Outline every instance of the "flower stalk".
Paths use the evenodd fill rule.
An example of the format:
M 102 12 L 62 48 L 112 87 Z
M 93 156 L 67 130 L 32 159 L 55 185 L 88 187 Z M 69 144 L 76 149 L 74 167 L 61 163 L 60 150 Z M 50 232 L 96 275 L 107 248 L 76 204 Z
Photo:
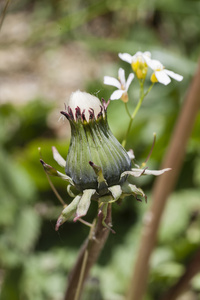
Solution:
M 88 275 L 91 268 L 98 258 L 100 254 L 102 249 L 105 244 L 110 232 L 109 228 L 104 227 L 102 223 L 103 216 L 104 215 L 100 214 L 97 219 L 94 220 L 93 225 L 87 238 L 83 244 L 80 251 L 76 262 L 68 277 L 68 284 L 65 295 L 65 300 L 79 300 L 81 295 L 84 283 Z M 109 227 L 112 222 L 111 204 L 109 204 L 108 211 L 105 222 Z
M 127 103 L 125 103 L 125 107 L 128 115 L 130 118 L 130 119 L 127 131 L 125 135 L 125 137 L 123 141 L 122 142 L 122 146 L 125 147 L 126 145 L 127 140 L 130 130 L 132 126 L 133 121 L 140 108 L 142 104 L 144 99 L 151 90 L 154 84 L 153 82 L 145 93 L 144 92 L 144 82 L 143 80 L 139 80 L 140 84 L 140 98 L 131 116 L 127 106 Z

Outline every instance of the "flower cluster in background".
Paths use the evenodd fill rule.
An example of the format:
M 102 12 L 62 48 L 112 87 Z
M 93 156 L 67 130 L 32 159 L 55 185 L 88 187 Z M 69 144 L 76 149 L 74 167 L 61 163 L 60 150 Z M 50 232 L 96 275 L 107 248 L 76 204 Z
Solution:
M 168 85 L 171 81 L 170 77 L 178 81 L 182 81 L 183 76 L 177 74 L 172 71 L 166 69 L 160 61 L 151 58 L 151 52 L 147 51 L 143 53 L 139 51 L 135 55 L 131 55 L 127 53 L 119 53 L 119 58 L 124 61 L 129 63 L 131 66 L 142 87 L 142 89 L 149 67 L 153 72 L 150 78 L 152 85 L 157 82 L 162 83 L 160 84 Z M 127 93 L 130 85 L 134 78 L 134 74 L 132 73 L 129 74 L 127 81 L 125 79 L 125 72 L 121 67 L 118 72 L 118 79 L 108 76 L 104 76 L 104 84 L 113 86 L 118 88 L 118 90 L 114 91 L 109 99 L 116 100 L 121 99 L 124 103 L 128 102 L 128 95 Z
M 132 124 L 134 118 L 139 110 L 144 99 L 151 90 L 155 83 L 158 82 L 167 86 L 171 81 L 170 77 L 178 81 L 182 80 L 184 76 L 177 74 L 172 71 L 165 69 L 161 62 L 157 60 L 151 58 L 151 52 L 147 51 L 143 53 L 139 51 L 135 55 L 131 55 L 127 53 L 119 53 L 119 58 L 124 61 L 130 64 L 135 74 L 130 73 L 126 82 L 125 75 L 125 71 L 121 68 L 119 69 L 118 74 L 118 81 L 116 78 L 108 76 L 104 76 L 104 84 L 113 86 L 118 88 L 110 95 L 110 100 L 116 100 L 120 99 L 124 102 L 127 113 L 130 120 L 126 134 L 121 146 L 125 147 L 126 143 Z M 128 108 L 127 103 L 129 100 L 128 94 L 128 90 L 134 78 L 135 77 L 139 80 L 140 88 L 140 93 L 138 102 L 132 114 Z M 147 74 L 149 67 L 153 72 L 150 77 L 151 83 L 149 87 L 145 92 L 144 88 L 144 84 Z

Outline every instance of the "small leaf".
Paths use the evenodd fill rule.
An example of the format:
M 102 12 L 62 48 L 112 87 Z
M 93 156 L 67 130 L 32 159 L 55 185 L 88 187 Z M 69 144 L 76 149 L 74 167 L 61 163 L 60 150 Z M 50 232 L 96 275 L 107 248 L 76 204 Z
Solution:
M 120 197 L 122 193 L 122 190 L 120 185 L 117 185 L 113 186 L 108 188 L 108 189 L 111 193 L 115 201 L 117 201 Z
M 132 194 L 132 195 L 136 197 L 136 199 L 141 201 L 141 200 L 137 198 L 137 195 L 141 196 L 145 198 L 145 202 L 147 199 L 147 197 L 141 188 L 135 187 L 137 186 L 127 182 L 124 182 L 124 184 L 122 186 L 122 190 L 125 195 L 127 194 L 128 195 Z

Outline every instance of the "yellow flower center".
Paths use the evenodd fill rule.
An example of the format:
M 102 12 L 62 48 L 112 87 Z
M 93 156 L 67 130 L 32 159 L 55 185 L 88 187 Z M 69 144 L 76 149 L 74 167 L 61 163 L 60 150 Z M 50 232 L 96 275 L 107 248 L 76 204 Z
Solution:
M 119 80 L 121 84 L 121 90 L 125 90 L 125 87 L 120 80 Z
M 154 83 L 159 81 L 157 79 L 155 74 L 154 72 L 151 76 L 151 82 Z
M 146 63 L 144 62 L 143 58 L 139 57 L 138 56 L 137 60 L 133 61 L 131 65 L 133 70 L 135 73 L 138 79 L 145 79 L 147 73 L 148 67 Z
M 125 103 L 129 102 L 128 101 L 128 96 L 127 92 L 124 92 L 121 97 L 121 100 Z
M 158 82 L 158 79 L 156 78 L 155 71 L 151 76 L 151 82 L 153 83 Z M 157 71 L 162 71 L 164 69 L 164 65 L 163 67 L 162 65 L 158 67 L 154 70 Z

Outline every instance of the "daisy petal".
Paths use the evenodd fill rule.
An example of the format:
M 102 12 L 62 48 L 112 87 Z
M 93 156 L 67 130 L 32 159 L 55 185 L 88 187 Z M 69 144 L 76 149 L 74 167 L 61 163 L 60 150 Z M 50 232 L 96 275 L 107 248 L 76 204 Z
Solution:
M 132 62 L 132 56 L 130 54 L 126 53 L 119 53 L 118 55 L 120 59 L 127 62 L 131 64 Z
M 178 81 L 182 81 L 183 77 L 182 75 L 177 74 L 172 71 L 165 69 L 165 73 L 168 75 L 172 78 Z
M 166 74 L 165 70 L 161 70 L 163 71 L 155 71 L 155 75 L 158 81 L 159 82 L 165 85 L 168 85 L 171 81 L 170 77 Z
M 128 91 L 128 89 L 131 83 L 134 78 L 134 74 L 132 73 L 130 73 L 127 80 L 126 85 L 126 91 Z
M 121 88 L 121 84 L 120 83 L 116 78 L 108 76 L 104 76 L 104 84 L 114 86 L 120 89 Z
M 136 52 L 132 57 L 132 59 L 131 63 L 137 61 L 138 57 L 142 57 L 143 55 L 144 54 L 140 51 Z
M 117 90 L 113 92 L 110 98 L 110 100 L 116 100 L 120 99 L 124 92 L 124 90 Z
M 122 86 L 123 85 L 125 88 L 125 82 L 126 84 L 125 77 L 125 73 L 124 69 L 120 68 L 119 67 L 118 74 L 119 80 Z
M 150 51 L 146 51 L 143 53 L 143 57 L 148 56 L 146 57 L 151 58 L 151 54 Z
M 147 64 L 151 69 L 155 71 L 156 70 L 160 69 L 161 71 L 163 68 L 163 66 L 160 62 L 160 61 L 152 59 L 151 59 L 147 56 L 145 56 L 145 59 Z

